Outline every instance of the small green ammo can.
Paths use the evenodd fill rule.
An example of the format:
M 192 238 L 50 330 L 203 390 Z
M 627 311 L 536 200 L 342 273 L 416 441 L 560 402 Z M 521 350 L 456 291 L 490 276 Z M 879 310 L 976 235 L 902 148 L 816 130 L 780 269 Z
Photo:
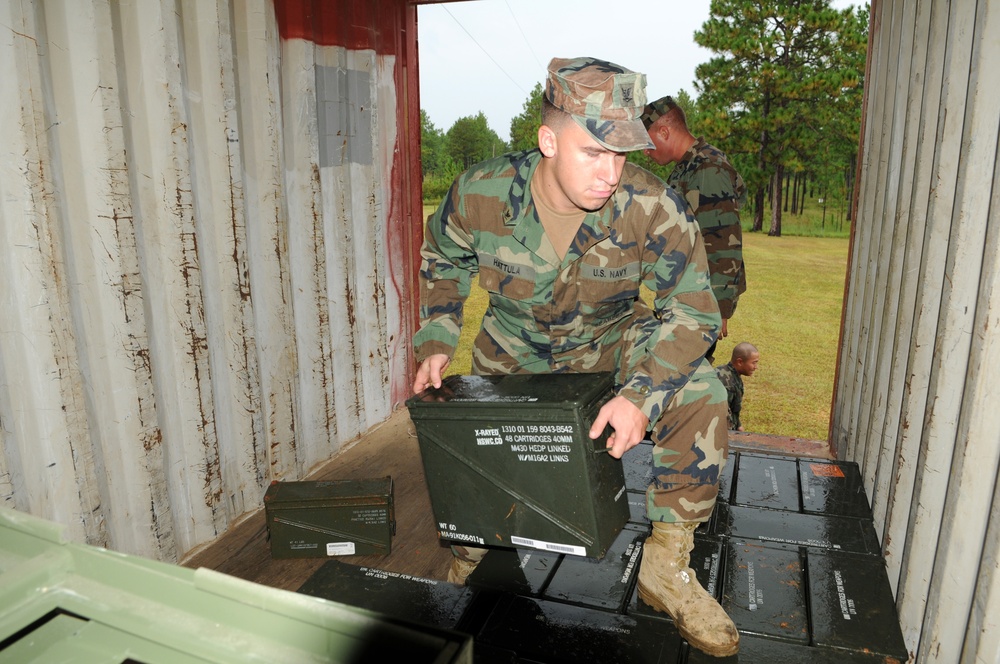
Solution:
M 588 434 L 601 406 L 614 395 L 611 373 L 588 374 L 526 374 L 503 376 L 449 376 L 439 389 L 429 388 L 406 402 L 417 435 L 432 507 L 440 538 L 460 545 L 534 548 L 564 554 L 602 558 L 630 517 L 622 463 L 605 451 L 610 428 L 592 441 Z
M 395 529 L 393 498 L 393 486 L 391 476 L 372 479 L 324 481 L 274 481 L 268 488 L 264 497 L 267 528 L 272 558 L 321 558 L 346 555 L 387 554 L 391 552 L 391 539 Z

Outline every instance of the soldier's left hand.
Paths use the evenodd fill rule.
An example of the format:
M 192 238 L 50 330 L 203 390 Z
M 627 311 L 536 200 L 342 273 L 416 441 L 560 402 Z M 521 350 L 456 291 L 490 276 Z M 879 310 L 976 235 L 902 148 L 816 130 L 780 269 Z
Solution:
M 640 409 L 627 399 L 621 396 L 615 396 L 602 407 L 589 432 L 589 438 L 594 439 L 599 437 L 607 425 L 612 426 L 613 432 L 608 438 L 605 444 L 613 458 L 621 458 L 625 452 L 641 442 L 645 434 L 649 421 Z

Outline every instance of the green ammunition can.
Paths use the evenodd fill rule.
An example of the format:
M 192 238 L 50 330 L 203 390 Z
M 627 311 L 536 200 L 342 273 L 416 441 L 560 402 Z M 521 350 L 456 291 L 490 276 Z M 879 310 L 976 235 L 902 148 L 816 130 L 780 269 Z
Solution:
M 450 376 L 439 389 L 430 388 L 406 401 L 417 435 L 434 516 L 441 538 L 459 544 L 540 549 L 556 553 L 602 558 L 630 516 L 622 463 L 605 451 L 609 428 L 593 441 L 588 434 L 601 406 L 614 395 L 611 373 L 589 374 L 527 374 L 503 376 Z
M 393 486 L 391 476 L 377 479 L 322 481 L 272 482 L 264 496 L 267 529 L 272 558 L 323 558 L 332 556 L 353 555 L 388 554 L 391 550 L 391 538 L 395 531 L 393 500 Z

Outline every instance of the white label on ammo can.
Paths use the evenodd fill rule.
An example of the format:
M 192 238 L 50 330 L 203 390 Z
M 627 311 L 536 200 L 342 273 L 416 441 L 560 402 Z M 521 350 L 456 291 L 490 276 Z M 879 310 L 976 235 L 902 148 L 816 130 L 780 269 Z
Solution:
M 586 556 L 586 551 L 585 547 L 547 542 L 546 541 L 530 539 L 516 536 L 511 536 L 511 543 L 515 545 L 529 547 L 558 553 L 582 556 Z
M 350 555 L 355 555 L 355 542 L 329 542 L 326 544 L 327 556 Z

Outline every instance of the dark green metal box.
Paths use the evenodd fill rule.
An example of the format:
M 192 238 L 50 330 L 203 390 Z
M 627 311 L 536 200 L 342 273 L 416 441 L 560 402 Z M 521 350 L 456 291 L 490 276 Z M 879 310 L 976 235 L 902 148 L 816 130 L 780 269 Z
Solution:
M 605 444 L 610 428 L 594 441 L 587 434 L 601 406 L 614 394 L 611 374 L 546 374 L 495 376 L 450 376 L 439 389 L 430 388 L 406 401 L 417 434 L 431 502 L 440 537 L 462 545 L 534 548 L 564 554 L 602 558 L 630 516 L 622 464 L 606 452 Z
M 357 480 L 274 482 L 268 487 L 264 497 L 267 530 L 272 558 L 321 558 L 345 555 L 389 554 L 391 550 L 391 539 L 395 529 L 392 477 L 371 479 Z

